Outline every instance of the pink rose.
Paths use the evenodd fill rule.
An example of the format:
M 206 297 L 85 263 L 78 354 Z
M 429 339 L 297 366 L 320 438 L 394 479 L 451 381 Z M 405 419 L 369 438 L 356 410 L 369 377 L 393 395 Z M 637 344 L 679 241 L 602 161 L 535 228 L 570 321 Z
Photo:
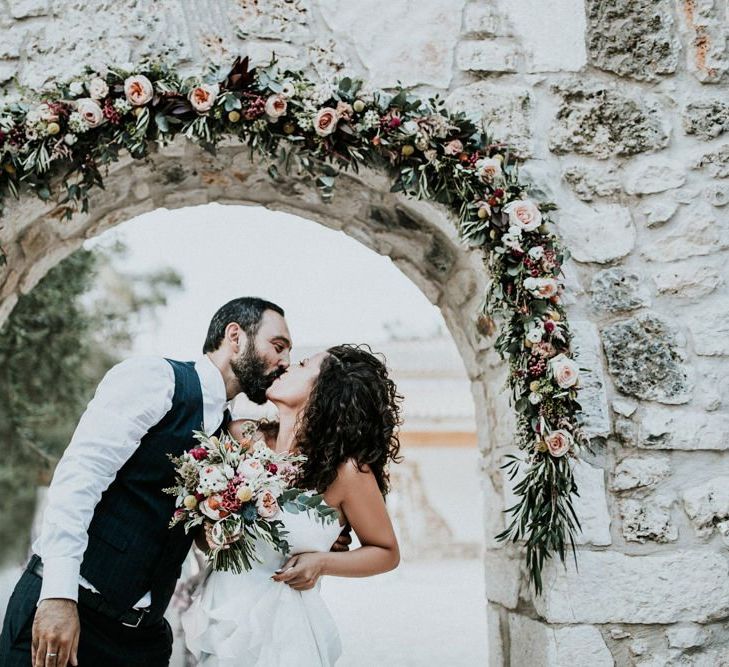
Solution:
M 192 89 L 187 97 L 195 111 L 201 114 L 205 113 L 213 107 L 219 91 L 219 86 L 216 84 L 212 85 L 208 84 L 203 84 Z
M 563 429 L 553 431 L 545 436 L 544 439 L 550 454 L 555 457 L 563 456 L 571 447 L 573 439 L 570 433 Z
M 324 107 L 317 112 L 314 122 L 314 129 L 317 134 L 322 137 L 327 136 L 333 133 L 337 126 L 338 118 L 336 110 L 330 107 Z
M 445 144 L 444 151 L 446 155 L 454 156 L 459 154 L 463 152 L 464 148 L 460 139 L 454 139 Z
M 575 386 L 579 379 L 579 370 L 575 362 L 562 353 L 556 356 L 549 361 L 553 377 L 561 388 L 569 388 Z
M 287 112 L 287 98 L 282 94 L 274 94 L 269 96 L 265 104 L 265 112 L 270 123 L 271 122 L 275 122 Z
M 542 221 L 542 217 L 540 212 L 536 205 L 530 200 L 521 199 L 512 201 L 504 207 L 504 211 L 508 213 L 509 217 L 509 223 L 520 228 L 525 231 L 533 231 L 541 225 Z
M 84 98 L 77 101 L 77 111 L 83 118 L 86 123 L 90 128 L 94 128 L 100 126 L 105 120 L 102 109 L 97 102 L 89 98 Z
M 256 502 L 256 505 L 259 515 L 265 519 L 273 518 L 279 513 L 280 509 L 274 495 L 268 490 L 264 490 L 259 496 Z
M 143 106 L 153 99 L 154 91 L 152 82 L 144 75 L 129 76 L 124 83 L 124 90 L 127 101 L 134 106 Z

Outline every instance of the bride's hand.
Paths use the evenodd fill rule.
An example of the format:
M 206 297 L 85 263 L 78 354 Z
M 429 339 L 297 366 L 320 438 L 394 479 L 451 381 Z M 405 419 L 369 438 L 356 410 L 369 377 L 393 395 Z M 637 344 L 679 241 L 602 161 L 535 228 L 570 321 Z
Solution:
M 275 581 L 286 583 L 296 590 L 302 591 L 311 589 L 315 586 L 320 576 L 322 576 L 323 554 L 318 552 L 310 552 L 296 555 L 290 558 L 271 578 Z

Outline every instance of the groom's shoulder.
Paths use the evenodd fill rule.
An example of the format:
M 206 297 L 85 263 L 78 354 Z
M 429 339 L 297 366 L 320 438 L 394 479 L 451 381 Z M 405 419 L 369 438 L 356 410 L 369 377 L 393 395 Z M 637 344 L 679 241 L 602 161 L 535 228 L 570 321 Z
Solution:
M 173 370 L 169 360 L 161 356 L 147 355 L 139 355 L 127 358 L 115 364 L 107 373 L 107 377 L 142 377 L 146 378 L 153 377 L 168 378 L 173 377 Z

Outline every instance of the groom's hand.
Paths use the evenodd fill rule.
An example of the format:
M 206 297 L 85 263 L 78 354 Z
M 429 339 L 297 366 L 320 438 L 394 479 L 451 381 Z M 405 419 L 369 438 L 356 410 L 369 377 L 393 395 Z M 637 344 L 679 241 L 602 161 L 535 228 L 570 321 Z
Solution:
M 332 546 L 330 551 L 339 552 L 345 552 L 349 550 L 349 545 L 351 544 L 352 540 L 350 533 L 351 531 L 351 527 L 348 523 L 339 535 L 339 536 Z
M 80 632 L 80 624 L 77 605 L 73 600 L 63 599 L 45 599 L 40 602 L 35 615 L 32 631 L 32 661 L 33 667 L 65 667 L 69 664 L 74 667 L 78 665 L 77 655 Z

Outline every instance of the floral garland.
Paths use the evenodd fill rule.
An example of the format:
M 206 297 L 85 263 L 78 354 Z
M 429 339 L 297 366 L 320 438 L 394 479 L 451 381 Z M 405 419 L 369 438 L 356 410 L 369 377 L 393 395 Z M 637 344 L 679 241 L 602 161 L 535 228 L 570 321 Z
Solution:
M 441 203 L 453 211 L 461 237 L 471 246 L 482 249 L 491 280 L 477 323 L 482 334 L 493 333 L 495 315 L 503 321 L 495 347 L 510 364 L 508 384 L 517 416 L 517 444 L 526 457 L 509 456 L 504 466 L 513 480 L 523 463 L 527 472 L 514 488 L 520 502 L 504 511 L 514 516 L 497 540 L 525 541 L 529 577 L 539 595 L 543 562 L 557 552 L 563 563 L 568 540 L 576 557 L 574 537 L 580 526 L 571 501 L 577 490 L 569 460 L 590 444 L 582 431 L 577 393 L 580 372 L 571 356 L 571 334 L 561 302 L 563 263 L 567 256 L 550 224 L 549 213 L 556 207 L 528 199 L 528 186 L 519 180 L 517 156 L 504 144 L 495 142 L 463 113 L 450 113 L 438 95 L 424 102 L 399 89 L 394 96 L 380 91 L 366 92 L 361 82 L 349 78 L 315 83 L 299 71 L 280 70 L 274 59 L 266 68 L 248 68 L 248 59 L 237 58 L 231 70 L 211 70 L 206 76 L 182 80 L 169 66 L 147 62 L 130 71 L 111 68 L 103 72 L 87 71 L 85 76 L 57 86 L 34 101 L 0 107 L 0 211 L 8 193 L 18 197 L 21 187 L 32 190 L 43 200 L 57 199 L 56 216 L 70 218 L 75 210 L 88 211 L 90 189 L 103 186 L 102 171 L 125 150 L 134 158 L 145 158 L 154 143 L 163 145 L 180 134 L 212 151 L 222 137 L 235 137 L 272 161 L 268 171 L 275 180 L 281 169 L 312 177 L 326 200 L 330 199 L 337 172 L 362 166 L 384 169 L 393 177 L 392 191 Z

